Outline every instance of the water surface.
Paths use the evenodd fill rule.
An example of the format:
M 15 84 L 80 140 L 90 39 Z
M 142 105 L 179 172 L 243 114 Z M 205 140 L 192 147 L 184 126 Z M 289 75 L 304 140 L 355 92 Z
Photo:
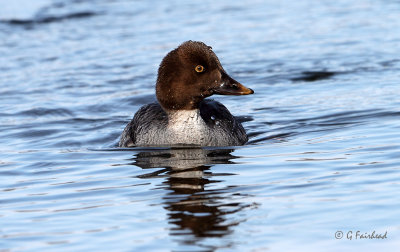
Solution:
M 335 251 L 347 249 L 362 251 L 396 251 L 400 244 L 400 182 L 400 113 L 399 106 L 400 84 L 400 3 L 396 1 L 248 1 L 240 3 L 228 1 L 204 1 L 200 2 L 99 0 L 87 1 L 18 1 L 3 3 L 0 13 L 0 189 L 0 251 L 304 251 Z M 240 147 L 176 149 L 164 148 L 146 148 L 120 149 L 116 147 L 120 133 L 139 107 L 154 100 L 154 86 L 158 65 L 167 52 L 189 39 L 202 41 L 211 45 L 230 75 L 255 91 L 254 95 L 242 97 L 214 97 L 241 119 L 250 137 L 249 144 Z M 387 234 L 387 239 L 355 239 L 355 232 Z M 344 238 L 335 239 L 336 231 L 343 231 Z

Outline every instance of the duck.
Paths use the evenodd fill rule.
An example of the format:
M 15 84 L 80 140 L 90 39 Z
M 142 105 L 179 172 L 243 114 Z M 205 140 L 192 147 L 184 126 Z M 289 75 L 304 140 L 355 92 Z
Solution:
M 221 102 L 205 98 L 215 95 L 247 95 L 255 93 L 252 89 L 246 87 L 228 75 L 211 47 L 202 42 L 189 40 L 183 43 L 166 55 L 160 63 L 156 83 L 156 102 L 142 106 L 135 114 L 132 120 L 127 124 L 120 137 L 119 147 L 200 146 L 234 146 L 243 145 L 248 141 L 248 137 L 242 125 Z

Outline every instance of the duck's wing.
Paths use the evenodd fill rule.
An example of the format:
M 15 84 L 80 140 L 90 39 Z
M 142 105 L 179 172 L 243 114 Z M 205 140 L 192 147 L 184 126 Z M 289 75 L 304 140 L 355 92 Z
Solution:
M 243 144 L 247 142 L 248 138 L 246 132 L 241 124 L 230 112 L 222 103 L 208 99 L 204 99 L 200 104 L 200 114 L 202 118 L 206 123 L 210 127 L 215 128 L 213 127 L 217 127 L 220 129 L 224 130 L 233 137 L 236 138 L 238 144 Z
M 121 135 L 119 143 L 119 147 L 131 147 L 136 145 L 136 140 L 138 135 L 142 135 L 147 133 L 152 127 L 158 127 L 161 129 L 167 125 L 167 116 L 165 112 L 158 103 L 152 103 L 143 106 L 136 112 L 132 120 L 128 124 Z

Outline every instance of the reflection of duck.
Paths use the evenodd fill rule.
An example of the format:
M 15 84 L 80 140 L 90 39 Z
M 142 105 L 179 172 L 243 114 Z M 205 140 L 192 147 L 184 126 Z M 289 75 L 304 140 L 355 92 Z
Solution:
M 170 230 L 172 235 L 183 236 L 184 243 L 188 242 L 195 243 L 199 237 L 220 237 L 230 233 L 231 231 L 230 227 L 239 224 L 235 221 L 229 222 L 228 216 L 235 213 L 248 206 L 237 202 L 229 202 L 230 192 L 234 186 L 227 188 L 210 190 L 205 187 L 209 184 L 222 182 L 212 178 L 217 175 L 209 171 L 210 167 L 215 164 L 224 164 L 231 163 L 235 156 L 231 155 L 232 149 L 221 149 L 209 150 L 197 148 L 191 149 L 166 149 L 139 153 L 135 158 L 135 162 L 133 164 L 144 169 L 151 168 L 162 167 L 167 168 L 158 171 L 138 176 L 144 179 L 167 175 L 166 181 L 162 183 L 167 185 L 170 190 L 163 198 L 164 204 L 164 208 L 168 210 L 169 223 L 177 225 Z M 186 235 L 193 235 L 195 240 L 189 239 Z M 235 175 L 223 173 L 224 176 Z M 235 193 L 236 198 L 239 193 Z
M 183 148 L 181 149 L 169 149 L 147 152 L 142 152 L 137 155 L 134 165 L 144 168 L 153 168 L 164 167 L 168 169 L 169 181 L 174 182 L 169 185 L 173 188 L 184 188 L 185 184 L 188 187 L 199 188 L 200 184 L 192 183 L 188 184 L 185 182 L 195 182 L 192 180 L 203 180 L 204 172 L 210 168 L 211 164 L 224 163 L 233 163 L 228 160 L 236 158 L 230 154 L 233 150 L 229 149 L 223 149 L 207 150 L 199 148 Z M 141 175 L 142 178 L 156 176 L 165 171 L 165 170 L 153 173 Z
M 119 147 L 144 146 L 160 146 L 183 145 L 210 146 L 222 146 L 243 145 L 248 139 L 245 131 L 240 122 L 235 119 L 225 106 L 218 102 L 204 99 L 214 94 L 231 95 L 243 95 L 252 94 L 253 90 L 249 89 L 233 79 L 226 73 L 217 57 L 210 47 L 201 42 L 187 41 L 166 55 L 159 68 L 156 89 L 156 95 L 159 103 L 148 104 L 139 109 L 132 120 L 126 127 L 121 136 Z

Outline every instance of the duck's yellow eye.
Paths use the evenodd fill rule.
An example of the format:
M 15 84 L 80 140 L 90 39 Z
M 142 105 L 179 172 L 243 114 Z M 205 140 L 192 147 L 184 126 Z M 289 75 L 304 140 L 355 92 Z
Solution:
M 203 72 L 205 69 L 202 65 L 198 65 L 195 67 L 195 71 L 199 73 Z

